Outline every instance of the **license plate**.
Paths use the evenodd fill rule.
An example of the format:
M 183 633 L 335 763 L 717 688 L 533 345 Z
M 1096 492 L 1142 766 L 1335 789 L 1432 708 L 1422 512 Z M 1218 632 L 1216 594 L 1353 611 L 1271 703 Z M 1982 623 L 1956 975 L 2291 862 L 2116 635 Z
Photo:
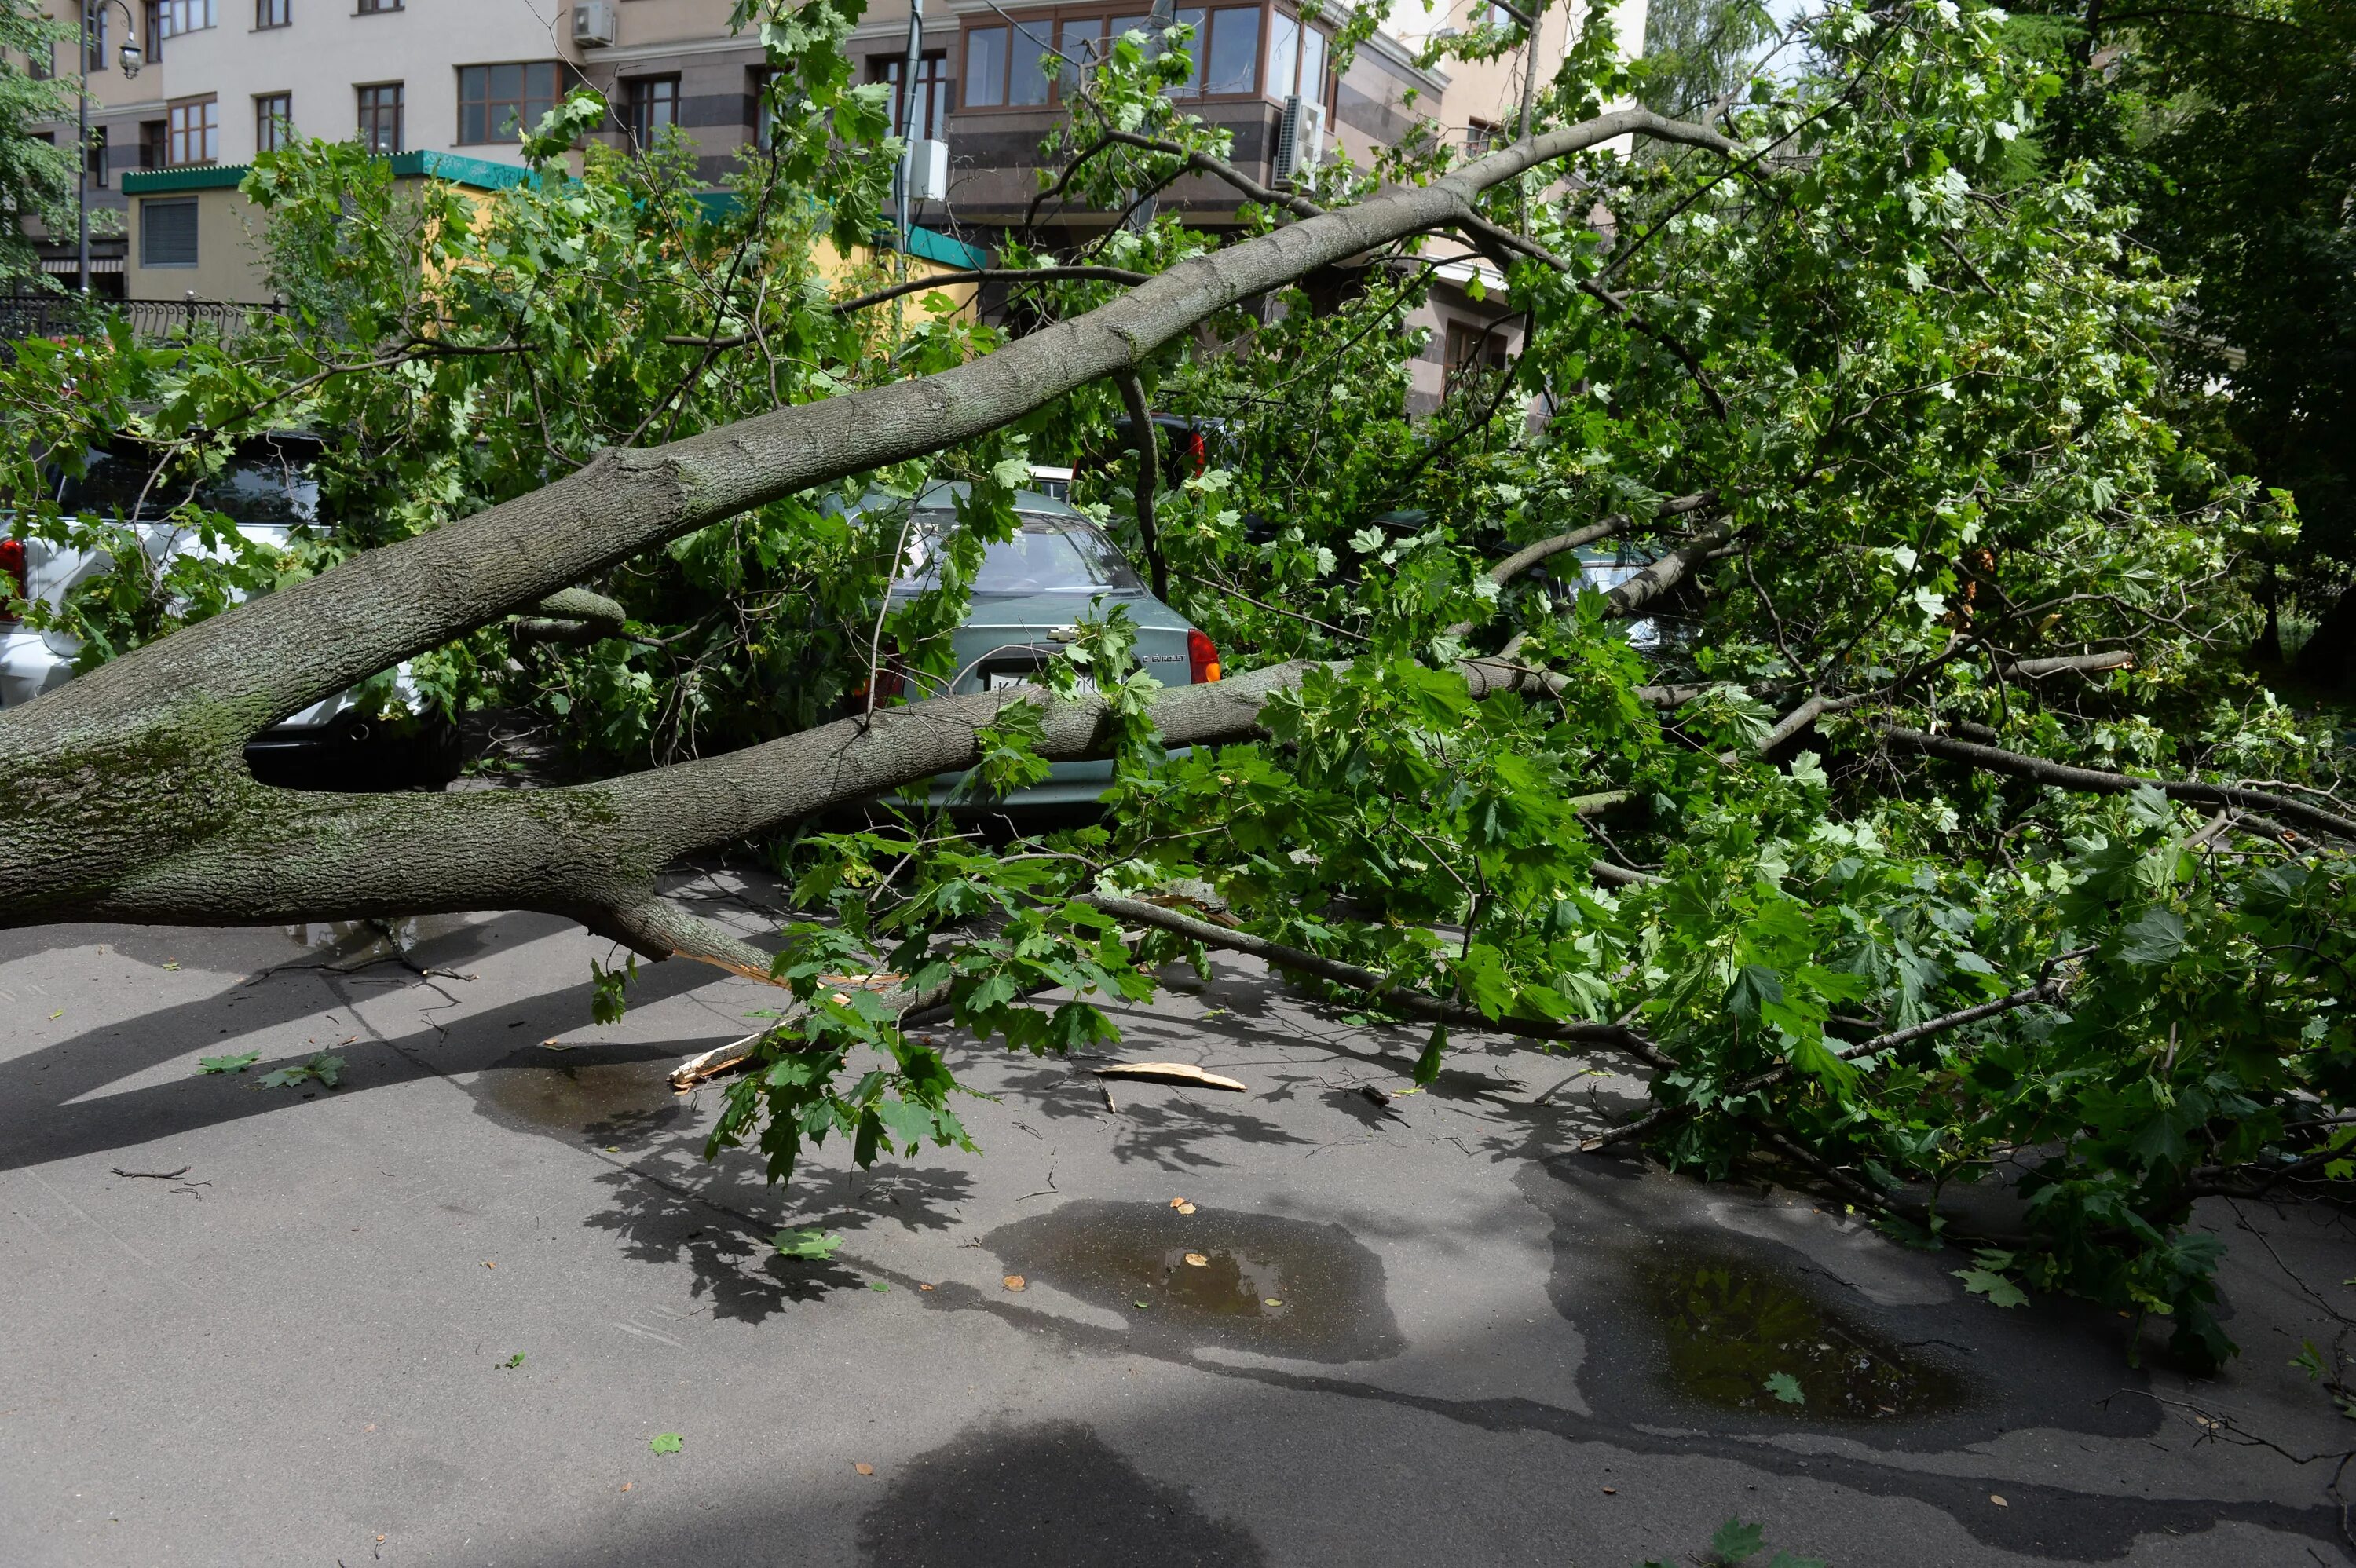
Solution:
M 985 675 L 985 690 L 993 691 L 1027 687 L 1038 687 L 1044 685 L 1037 671 L 1012 672 L 1005 671 L 991 671 Z M 1098 688 L 1091 677 L 1080 674 L 1076 678 L 1077 690 L 1093 693 Z

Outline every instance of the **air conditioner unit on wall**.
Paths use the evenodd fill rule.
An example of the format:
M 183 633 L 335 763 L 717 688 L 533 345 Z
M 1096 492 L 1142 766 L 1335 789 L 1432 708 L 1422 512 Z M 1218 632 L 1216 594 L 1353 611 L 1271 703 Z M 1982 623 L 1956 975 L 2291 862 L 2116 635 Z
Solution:
M 614 44 L 617 36 L 615 8 L 609 0 L 583 0 L 573 7 L 573 41 L 579 47 L 607 47 Z
M 1323 103 L 1295 95 L 1287 98 L 1280 123 L 1271 170 L 1276 179 L 1297 178 L 1316 167 L 1323 158 L 1326 112 Z
M 907 195 L 913 202 L 943 202 L 948 197 L 948 149 L 946 141 L 924 138 L 909 144 L 907 155 Z

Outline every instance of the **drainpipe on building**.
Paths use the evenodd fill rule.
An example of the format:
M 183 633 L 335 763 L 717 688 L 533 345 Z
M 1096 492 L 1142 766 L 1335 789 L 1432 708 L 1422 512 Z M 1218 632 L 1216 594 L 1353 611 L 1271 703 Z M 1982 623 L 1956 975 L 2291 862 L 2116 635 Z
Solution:
M 907 253 L 911 233 L 911 190 L 918 112 L 918 92 L 923 36 L 922 0 L 911 0 L 906 51 L 901 83 L 903 158 L 895 179 L 899 243 L 905 260 Z

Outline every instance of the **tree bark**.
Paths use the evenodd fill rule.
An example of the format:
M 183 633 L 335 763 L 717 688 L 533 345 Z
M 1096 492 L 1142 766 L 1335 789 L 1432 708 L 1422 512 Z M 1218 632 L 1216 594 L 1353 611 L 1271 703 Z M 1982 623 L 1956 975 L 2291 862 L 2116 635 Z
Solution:
M 245 772 L 241 744 L 260 730 L 398 662 L 541 602 L 662 543 L 785 496 L 981 435 L 1091 381 L 1119 374 L 1197 324 L 1314 270 L 1460 219 L 1482 191 L 1537 165 L 1633 132 L 1731 154 L 1734 144 L 1708 130 L 1628 109 L 1504 149 L 1429 185 L 1396 189 L 1182 263 L 1100 307 L 946 372 L 796 406 L 648 450 L 609 450 L 566 480 L 395 544 L 172 635 L 0 717 L 0 924 L 74 919 L 235 924 L 515 907 L 564 913 L 648 953 L 680 952 L 740 969 L 754 950 L 653 901 L 655 874 L 670 859 L 978 761 L 975 731 L 1019 692 L 943 699 L 830 725 L 731 754 L 585 786 L 513 793 L 359 796 L 275 791 Z M 1212 685 L 1162 692 L 1154 708 L 1172 745 L 1231 741 L 1252 733 L 1261 702 L 1301 672 L 1292 665 Z M 1102 754 L 1100 703 L 1050 708 L 1044 754 L 1055 761 Z M 1477 691 L 1520 686 L 1529 673 L 1501 664 L 1466 666 Z

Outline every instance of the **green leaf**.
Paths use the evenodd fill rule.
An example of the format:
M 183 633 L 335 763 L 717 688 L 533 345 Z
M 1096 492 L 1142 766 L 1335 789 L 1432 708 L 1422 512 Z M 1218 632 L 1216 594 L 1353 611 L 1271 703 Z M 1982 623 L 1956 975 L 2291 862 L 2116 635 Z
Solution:
M 243 1072 L 258 1061 L 262 1054 L 258 1050 L 237 1053 L 224 1054 L 200 1058 L 197 1070 L 199 1074 L 220 1074 Z
M 656 1436 L 649 1441 L 648 1447 L 651 1452 L 658 1454 L 674 1454 L 681 1452 L 683 1442 L 681 1435 L 675 1433 L 665 1433 Z
M 294 1087 L 307 1082 L 316 1081 L 329 1088 L 338 1084 L 345 1062 L 343 1058 L 322 1052 L 303 1062 L 267 1073 L 258 1080 L 258 1086 L 267 1088 Z
M 828 1261 L 843 1241 L 838 1233 L 822 1235 L 816 1229 L 789 1229 L 779 1232 L 772 1241 L 776 1249 L 781 1255 L 810 1261 Z
M 1805 1396 L 1796 1378 L 1787 1372 L 1776 1372 L 1769 1375 L 1765 1382 L 1766 1391 L 1781 1403 L 1797 1405 L 1805 1405 Z
M 1982 1268 L 1952 1271 L 1969 1293 L 1984 1296 L 1994 1306 L 2007 1308 L 2025 1305 L 2029 1299 L 2025 1292 L 2005 1275 Z
M 869 1281 L 869 1288 L 873 1291 L 878 1293 L 888 1293 L 891 1287 L 888 1282 L 883 1281 Z
M 1729 1519 L 1712 1534 L 1710 1550 L 1728 1563 L 1738 1563 L 1759 1552 L 1764 1547 L 1764 1528 L 1762 1524 L 1743 1522 L 1738 1517 Z
M 504 1370 L 519 1368 L 525 1363 L 525 1354 L 519 1351 L 512 1354 L 507 1360 L 498 1364 Z
M 2124 928 L 2119 957 L 2130 964 L 2147 967 L 2171 962 L 2182 951 L 2186 941 L 2186 926 L 2183 918 L 2172 910 L 2157 905 Z
M 1413 1081 L 1418 1087 L 1427 1086 L 1436 1079 L 1447 1044 L 1448 1036 L 1445 1024 L 1434 1024 L 1424 1050 L 1418 1059 L 1413 1071 Z

